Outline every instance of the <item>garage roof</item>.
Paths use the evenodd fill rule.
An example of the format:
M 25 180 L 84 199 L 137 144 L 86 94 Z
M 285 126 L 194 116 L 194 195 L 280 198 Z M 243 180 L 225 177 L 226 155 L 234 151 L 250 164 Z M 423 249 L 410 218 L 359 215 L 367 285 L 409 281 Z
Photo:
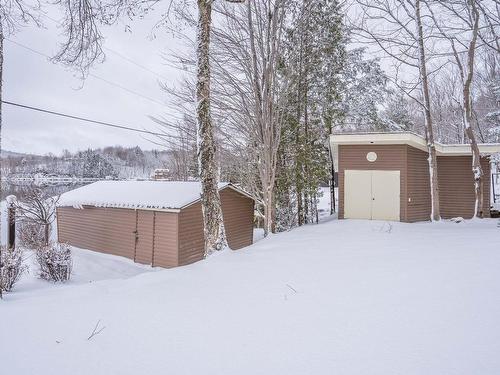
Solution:
M 144 209 L 157 209 L 162 210 L 177 211 L 200 200 L 201 188 L 201 182 L 156 181 L 99 181 L 67 192 L 62 194 L 58 202 L 59 207 L 68 207 L 82 208 L 86 206 L 117 208 Z M 219 191 L 227 188 L 235 190 L 241 194 L 253 199 L 250 195 L 237 187 L 229 183 L 219 183 Z
M 370 133 L 345 133 L 331 134 L 330 141 L 332 149 L 339 145 L 359 145 L 374 144 L 379 145 L 402 144 L 406 144 L 427 152 L 427 144 L 425 138 L 412 132 L 401 132 L 381 133 L 374 132 Z M 436 152 L 438 156 L 450 156 L 471 155 L 471 149 L 469 144 L 443 144 L 435 142 Z M 500 153 L 500 144 L 496 143 L 478 144 L 481 153 L 487 155 L 495 153 Z

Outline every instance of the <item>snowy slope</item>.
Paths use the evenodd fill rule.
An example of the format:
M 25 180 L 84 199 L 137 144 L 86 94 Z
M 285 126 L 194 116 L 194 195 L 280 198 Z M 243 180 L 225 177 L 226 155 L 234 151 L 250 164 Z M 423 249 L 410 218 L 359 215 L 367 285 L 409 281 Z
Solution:
M 110 280 L 103 280 L 106 270 L 94 271 L 95 281 L 82 283 L 78 280 L 67 286 L 30 290 L 26 283 L 0 303 L 0 360 L 2 372 L 16 374 L 112 375 L 145 374 L 301 374 L 419 374 L 500 374 L 500 230 L 497 219 L 459 223 L 413 224 L 334 220 L 272 236 L 240 251 L 223 253 L 189 266 L 167 270 L 130 269 L 123 264 L 110 266 L 114 273 Z M 74 260 L 84 271 L 90 262 L 100 263 L 101 255 L 88 252 Z M 105 330 L 87 341 L 98 320 Z

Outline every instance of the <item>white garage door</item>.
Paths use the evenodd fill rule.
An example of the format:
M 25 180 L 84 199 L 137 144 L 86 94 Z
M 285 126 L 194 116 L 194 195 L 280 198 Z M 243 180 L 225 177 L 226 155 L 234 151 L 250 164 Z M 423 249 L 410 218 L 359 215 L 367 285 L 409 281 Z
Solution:
M 400 221 L 400 171 L 382 171 L 376 170 L 372 171 L 360 170 L 344 170 L 344 217 L 354 219 L 364 219 L 383 220 Z

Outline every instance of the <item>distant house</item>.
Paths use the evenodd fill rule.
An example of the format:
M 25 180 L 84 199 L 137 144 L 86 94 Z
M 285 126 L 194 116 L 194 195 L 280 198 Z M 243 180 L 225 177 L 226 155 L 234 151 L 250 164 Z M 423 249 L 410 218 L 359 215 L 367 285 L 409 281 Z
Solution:
M 57 209 L 57 220 L 58 240 L 82 248 L 126 257 L 140 263 L 163 267 L 175 267 L 195 262 L 203 258 L 204 250 L 203 220 L 200 198 L 201 187 L 200 182 L 138 181 L 101 181 L 61 194 Z M 224 183 L 219 185 L 226 235 L 229 247 L 234 250 L 250 245 L 253 240 L 254 199 L 245 192 L 232 184 Z
M 431 215 L 431 196 L 427 145 L 424 137 L 408 132 L 397 133 L 367 133 L 335 134 L 330 137 L 331 149 L 338 173 L 339 187 L 339 218 L 386 220 L 412 222 L 429 220 Z M 445 145 L 436 143 L 440 206 L 442 218 L 460 217 L 471 218 L 474 214 L 475 198 L 470 145 Z M 481 163 L 484 173 L 484 201 L 485 215 L 489 215 L 490 199 L 490 164 L 488 155 L 500 152 L 500 144 L 480 144 L 479 148 L 482 155 Z
M 169 178 L 170 173 L 169 169 L 155 169 L 152 177 L 153 177 L 154 180 L 168 180 Z

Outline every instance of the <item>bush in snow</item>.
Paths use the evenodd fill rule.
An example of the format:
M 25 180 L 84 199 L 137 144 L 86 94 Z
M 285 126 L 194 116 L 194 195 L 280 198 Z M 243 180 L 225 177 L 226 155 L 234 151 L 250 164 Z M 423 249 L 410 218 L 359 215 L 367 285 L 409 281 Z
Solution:
M 44 226 L 32 221 L 21 221 L 18 225 L 17 233 L 17 237 L 20 246 L 29 249 L 36 249 L 40 247 L 44 243 L 45 239 L 45 230 Z
M 25 190 L 23 200 L 15 202 L 18 220 L 23 228 L 26 228 L 26 233 L 22 236 L 29 242 L 36 242 L 25 247 L 36 249 L 42 246 L 49 246 L 51 227 L 56 218 L 56 207 L 60 196 L 51 196 L 40 188 L 35 186 L 31 186 Z
M 72 268 L 72 258 L 70 246 L 68 244 L 53 242 L 48 245 L 38 249 L 36 252 L 36 257 L 39 267 L 39 276 L 43 279 L 56 282 L 64 282 L 70 279 Z
M 23 273 L 27 271 L 27 266 L 23 264 L 23 253 L 21 249 L 6 249 L 3 245 L 2 247 L 0 261 L 1 265 L 0 272 L 0 288 L 4 291 L 10 291 L 13 287 L 15 283 L 19 280 Z

